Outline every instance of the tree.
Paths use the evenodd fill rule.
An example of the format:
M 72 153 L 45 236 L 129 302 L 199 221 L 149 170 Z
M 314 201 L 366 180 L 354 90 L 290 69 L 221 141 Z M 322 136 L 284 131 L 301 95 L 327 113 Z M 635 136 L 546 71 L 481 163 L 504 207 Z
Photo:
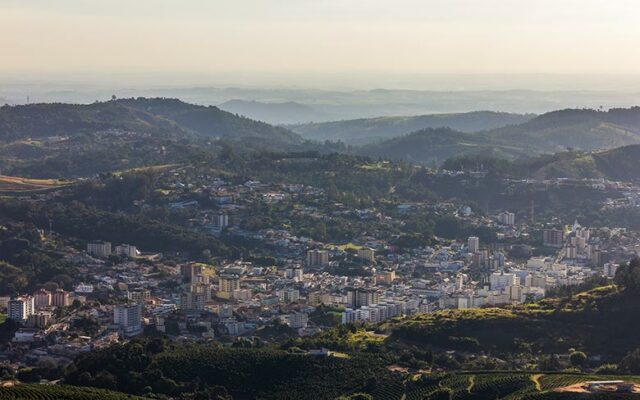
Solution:
M 579 367 L 583 367 L 587 360 L 587 356 L 584 352 L 578 351 L 576 351 L 570 354 L 570 362 L 572 366 Z
M 623 358 L 619 366 L 623 370 L 630 373 L 636 374 L 640 373 L 640 348 L 637 348 L 631 352 Z
M 636 257 L 627 264 L 621 264 L 616 272 L 614 280 L 615 283 L 623 287 L 628 294 L 640 294 L 640 258 Z

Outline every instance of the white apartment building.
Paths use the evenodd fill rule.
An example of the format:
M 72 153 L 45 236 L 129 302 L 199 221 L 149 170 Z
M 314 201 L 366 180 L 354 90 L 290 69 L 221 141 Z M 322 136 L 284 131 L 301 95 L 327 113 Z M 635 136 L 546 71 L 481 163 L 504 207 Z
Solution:
M 9 318 L 18 322 L 23 322 L 27 320 L 29 316 L 35 312 L 35 307 L 34 298 L 31 296 L 21 296 L 16 298 L 9 301 L 8 306 L 8 318 Z
M 139 304 L 128 304 L 114 307 L 114 324 L 116 324 L 125 336 L 134 336 L 142 333 L 142 306 Z

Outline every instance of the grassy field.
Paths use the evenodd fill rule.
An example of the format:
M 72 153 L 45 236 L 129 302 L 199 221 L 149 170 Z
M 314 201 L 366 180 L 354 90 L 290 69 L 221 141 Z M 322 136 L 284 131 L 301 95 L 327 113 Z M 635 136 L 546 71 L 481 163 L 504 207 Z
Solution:
M 0 192 L 34 192 L 51 190 L 60 188 L 71 184 L 72 182 L 63 180 L 51 179 L 35 179 L 19 177 L 0 175 Z

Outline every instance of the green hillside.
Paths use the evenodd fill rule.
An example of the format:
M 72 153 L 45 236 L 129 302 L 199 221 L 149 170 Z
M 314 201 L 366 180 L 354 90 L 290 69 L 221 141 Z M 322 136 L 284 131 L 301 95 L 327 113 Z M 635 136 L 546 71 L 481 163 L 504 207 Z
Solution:
M 0 107 L 0 168 L 3 174 L 44 178 L 75 177 L 152 165 L 176 163 L 207 157 L 227 146 L 243 151 L 297 149 L 303 142 L 302 138 L 288 130 L 234 115 L 214 107 L 206 107 L 184 103 L 178 100 L 158 98 L 151 99 L 137 98 L 89 104 L 38 104 Z
M 445 127 L 462 132 L 468 133 L 494 129 L 503 126 L 520 124 L 534 117 L 534 115 L 526 115 L 486 111 L 477 111 L 477 112 L 412 116 L 385 117 L 293 125 L 289 128 L 306 138 L 319 141 L 330 140 L 335 141 L 339 140 L 351 145 L 363 145 L 403 135 L 408 133 L 430 128 L 440 128 Z
M 640 145 L 630 145 L 607 150 L 590 152 L 574 151 L 543 155 L 527 159 L 512 160 L 502 157 L 494 157 L 476 154 L 457 156 L 447 160 L 442 164 L 443 168 L 451 170 L 472 170 L 481 167 L 490 172 L 513 177 L 530 177 L 539 179 L 562 178 L 578 179 L 585 178 L 603 178 L 612 180 L 637 181 L 640 176 L 638 172 L 640 168 Z
M 571 151 L 602 151 L 624 146 L 640 144 L 640 108 L 635 107 L 627 109 L 613 109 L 607 112 L 591 110 L 562 110 L 544 114 L 518 125 L 513 125 L 471 134 L 467 134 L 449 129 L 427 129 L 360 147 L 357 151 L 364 155 L 397 159 L 424 164 L 429 164 L 435 161 L 441 162 L 448 158 L 456 158 L 468 156 L 496 157 L 514 160 L 534 157 L 540 155 Z M 590 176 L 589 165 L 573 165 L 576 169 L 575 174 Z M 588 163 L 589 159 L 579 160 Z
M 395 160 L 401 160 L 414 163 L 422 164 L 441 163 L 449 158 L 470 155 L 479 155 L 500 158 L 526 157 L 525 153 L 515 146 L 506 146 L 497 141 L 480 137 L 476 134 L 464 133 L 447 128 L 430 129 L 430 128 L 375 144 L 366 145 L 355 150 L 360 154 L 376 158 L 380 157 Z

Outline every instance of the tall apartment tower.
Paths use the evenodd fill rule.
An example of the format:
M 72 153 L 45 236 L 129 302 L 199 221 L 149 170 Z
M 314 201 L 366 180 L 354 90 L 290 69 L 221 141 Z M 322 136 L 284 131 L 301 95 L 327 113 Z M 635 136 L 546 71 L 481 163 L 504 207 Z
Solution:
M 474 253 L 478 251 L 480 247 L 480 242 L 478 237 L 473 236 L 468 238 L 468 248 L 470 253 Z

